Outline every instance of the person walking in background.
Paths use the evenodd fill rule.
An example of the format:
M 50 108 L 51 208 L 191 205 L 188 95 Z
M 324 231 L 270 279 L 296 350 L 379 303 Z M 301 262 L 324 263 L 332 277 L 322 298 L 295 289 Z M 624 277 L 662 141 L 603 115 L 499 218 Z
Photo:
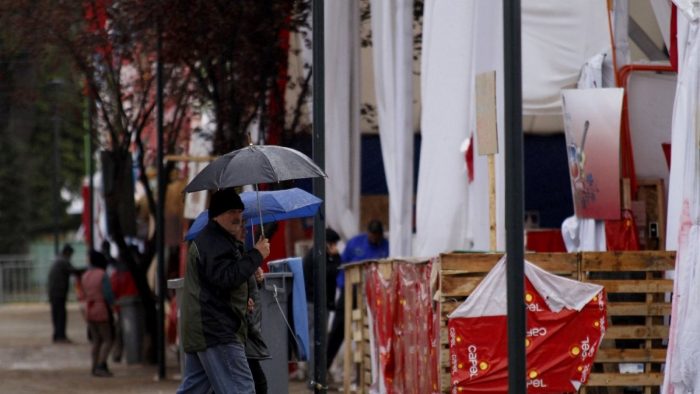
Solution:
M 121 362 L 123 353 L 124 343 L 122 325 L 122 320 L 120 300 L 123 301 L 129 298 L 138 298 L 138 291 L 132 275 L 127 266 L 124 258 L 121 255 L 118 259 L 114 260 L 114 269 L 110 276 L 110 282 L 114 298 L 114 317 L 115 315 L 114 345 L 112 353 L 112 358 L 114 362 Z
M 209 207 L 209 222 L 190 244 L 188 253 L 181 309 L 183 346 L 185 353 L 184 377 L 177 393 L 207 393 L 211 389 L 217 393 L 255 393 L 255 385 L 245 353 L 248 303 L 248 279 L 257 269 L 270 252 L 268 239 L 261 237 L 253 248 L 243 255 L 235 242 L 243 222 L 242 214 L 244 206 L 240 198 L 233 188 L 218 190 L 212 195 Z
M 328 313 L 336 310 L 336 306 L 335 302 L 336 296 L 336 280 L 341 260 L 338 248 L 338 243 L 340 240 L 338 233 L 331 228 L 327 228 L 325 233 L 326 249 L 326 306 Z M 314 266 L 313 247 L 306 254 L 302 261 L 308 310 L 310 333 L 310 338 L 314 338 L 313 328 L 314 306 L 314 279 L 313 268 Z M 304 366 L 300 370 L 298 377 L 303 379 L 306 371 Z M 309 362 L 308 371 L 313 370 L 313 362 Z M 315 341 L 311 341 L 312 347 Z M 312 348 L 310 354 L 314 354 Z
M 376 219 L 369 222 L 366 233 L 360 234 L 350 239 L 347 243 L 341 256 L 341 260 L 343 264 L 359 261 L 374 259 L 380 259 L 388 257 L 389 253 L 389 244 L 384 235 L 384 231 L 382 222 Z M 344 270 L 339 270 L 337 278 L 337 284 L 340 290 L 335 316 L 332 323 L 328 341 L 327 367 L 329 369 L 344 339 L 344 326 L 345 318 L 344 308 L 345 302 L 344 297 Z
M 50 270 L 48 280 L 48 292 L 51 309 L 51 315 L 53 327 L 53 343 L 71 343 L 66 334 L 67 315 L 66 310 L 66 304 L 71 275 L 78 275 L 82 272 L 74 268 L 70 261 L 74 251 L 70 244 L 65 244 L 60 254 L 53 263 Z
M 245 345 L 245 352 L 248 363 L 254 382 L 256 394 L 267 394 L 268 390 L 268 386 L 266 376 L 259 361 L 271 358 L 269 350 L 262 336 L 262 310 L 260 304 L 260 296 L 259 289 L 264 279 L 262 267 L 258 267 L 254 274 L 249 277 L 247 282 L 248 290 L 248 313 L 246 317 L 247 325 L 247 337 Z M 236 240 L 236 247 L 243 256 L 246 252 L 246 238 L 247 230 L 243 222 L 235 236 Z
M 96 251 L 90 251 L 90 268 L 81 276 L 81 283 L 84 293 L 86 305 L 86 318 L 92 343 L 92 375 L 99 377 L 111 377 L 112 373 L 108 370 L 107 361 L 113 342 L 113 334 L 111 304 L 114 302 L 109 278 L 106 273 L 107 261 L 103 254 Z
M 255 394 L 267 394 L 268 390 L 268 386 L 266 377 L 260 362 L 263 360 L 271 358 L 269 350 L 262 336 L 262 310 L 260 304 L 260 299 L 259 288 L 263 281 L 263 269 L 259 267 L 254 274 L 249 278 L 248 283 L 249 294 L 247 324 L 247 337 L 245 349 L 247 361 L 255 384 Z

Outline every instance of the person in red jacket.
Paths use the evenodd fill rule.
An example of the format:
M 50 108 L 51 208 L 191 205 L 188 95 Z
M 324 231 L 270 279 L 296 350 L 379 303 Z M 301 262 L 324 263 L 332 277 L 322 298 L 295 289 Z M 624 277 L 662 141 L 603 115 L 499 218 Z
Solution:
M 112 327 L 111 306 L 113 299 L 109 278 L 106 273 L 106 257 L 93 249 L 90 253 L 90 268 L 81 276 L 81 284 L 84 292 L 86 305 L 86 319 L 88 323 L 88 327 L 92 340 L 92 375 L 99 377 L 108 377 L 113 376 L 107 366 L 107 360 L 113 342 Z
M 111 287 L 114 298 L 114 310 L 115 321 L 114 340 L 112 352 L 112 360 L 116 363 L 120 362 L 122 357 L 124 344 L 122 326 L 122 316 L 119 301 L 130 297 L 138 297 L 138 291 L 132 275 L 127 266 L 124 258 L 121 255 L 118 259 L 114 260 L 114 269 L 111 273 L 110 280 Z

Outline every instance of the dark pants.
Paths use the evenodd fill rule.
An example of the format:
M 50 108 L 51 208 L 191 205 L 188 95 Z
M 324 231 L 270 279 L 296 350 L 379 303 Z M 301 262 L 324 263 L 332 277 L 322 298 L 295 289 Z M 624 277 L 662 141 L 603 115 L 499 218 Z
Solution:
M 254 382 L 255 386 L 255 394 L 267 394 L 268 390 L 267 382 L 266 377 L 261 365 L 260 360 L 254 359 L 247 359 L 250 370 L 253 377 Z
M 327 361 L 327 368 L 330 368 L 334 359 L 337 354 L 339 349 L 343 342 L 344 338 L 344 330 L 345 320 L 344 307 L 345 303 L 344 298 L 344 291 L 341 291 L 336 306 L 336 312 L 332 323 L 330 332 L 328 336 Z
M 66 323 L 67 319 L 66 306 L 66 298 L 50 298 L 51 311 L 51 315 L 53 327 L 53 339 L 54 341 L 67 339 L 66 334 Z
M 92 340 L 92 350 L 91 354 L 92 358 L 92 368 L 93 372 L 98 367 L 106 367 L 107 360 L 112 346 L 113 341 L 112 328 L 110 322 L 92 322 L 88 321 L 88 327 Z

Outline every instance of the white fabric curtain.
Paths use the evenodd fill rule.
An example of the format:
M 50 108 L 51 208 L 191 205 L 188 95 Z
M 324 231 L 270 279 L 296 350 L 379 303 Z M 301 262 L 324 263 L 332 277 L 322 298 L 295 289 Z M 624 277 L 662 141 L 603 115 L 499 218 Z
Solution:
M 496 182 L 496 237 L 497 249 L 501 250 L 505 249 L 505 177 L 504 158 L 505 140 L 503 127 L 504 123 L 503 34 L 503 17 L 502 2 L 489 0 L 477 0 L 473 23 L 477 28 L 471 37 L 473 41 L 471 58 L 474 64 L 475 75 L 494 70 L 496 71 L 496 91 L 497 121 L 499 153 L 495 156 Z M 487 156 L 478 156 L 478 149 L 474 149 L 474 180 L 469 187 L 469 237 L 472 241 L 472 249 L 477 250 L 490 250 L 489 194 L 488 161 Z M 478 145 L 478 137 L 476 131 L 475 100 L 474 89 L 472 87 L 469 107 L 471 111 L 470 130 L 474 132 L 475 142 Z
M 522 0 L 523 107 L 523 126 L 526 131 L 535 132 L 560 132 L 563 128 L 560 94 L 561 88 L 571 88 L 576 85 L 582 65 L 592 56 L 610 47 L 607 7 L 607 0 Z
M 421 126 L 422 139 L 416 208 L 416 221 L 417 229 L 414 252 L 415 256 L 432 256 L 446 251 L 469 248 L 468 236 L 468 182 L 464 157 L 458 147 L 469 136 L 473 115 L 469 105 L 474 87 L 473 37 L 476 27 L 472 22 L 476 15 L 476 2 L 456 0 L 427 0 L 424 6 L 422 62 L 421 69 L 421 97 L 422 103 Z
M 346 240 L 355 235 L 359 230 L 360 204 L 360 142 L 359 119 L 359 6 L 357 0 L 331 0 L 325 2 L 325 118 L 325 140 L 326 172 L 328 176 L 326 183 L 326 216 L 327 224 L 334 229 Z
M 700 308 L 697 302 L 700 297 L 700 272 L 696 269 L 700 259 L 700 155 L 698 151 L 698 145 L 700 133 L 700 65 L 700 24 L 698 9 L 687 1 L 675 1 L 679 8 L 678 19 L 688 18 L 690 22 L 686 40 L 677 42 L 685 47 L 683 58 L 678 59 L 683 65 L 679 71 L 672 127 L 672 160 L 669 205 L 673 204 L 678 208 L 673 214 L 679 214 L 673 218 L 677 226 L 676 231 L 678 242 L 670 334 L 662 393 L 692 393 L 700 391 Z M 680 190 L 681 194 L 673 193 L 674 189 Z
M 412 113 L 413 91 L 412 81 L 413 13 L 413 0 L 373 0 L 371 4 L 371 17 L 373 52 L 373 62 L 380 140 L 389 195 L 389 247 L 391 256 L 410 256 L 412 251 L 413 157 L 413 126 Z
M 673 165 L 673 163 L 685 163 L 685 137 L 683 134 L 674 132 L 676 126 L 672 126 L 671 149 L 671 160 L 670 177 L 668 189 L 666 244 L 666 250 L 678 250 L 680 221 L 683 198 L 683 181 L 684 165 Z M 677 117 L 675 108 L 678 104 L 678 100 L 682 80 L 681 77 L 687 64 L 685 56 L 686 52 L 690 49 L 690 44 L 686 45 L 689 39 L 691 23 L 688 17 L 689 14 L 681 8 L 682 4 L 676 3 L 679 8 L 677 15 L 677 35 L 678 65 L 679 71 L 676 95 L 676 103 L 674 103 L 674 122 Z

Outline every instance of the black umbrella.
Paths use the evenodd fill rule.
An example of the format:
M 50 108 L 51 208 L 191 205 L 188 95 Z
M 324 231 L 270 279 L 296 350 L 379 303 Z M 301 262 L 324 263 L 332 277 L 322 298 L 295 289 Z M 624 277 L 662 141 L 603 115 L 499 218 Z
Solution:
M 205 190 L 217 190 L 237 186 L 279 182 L 287 180 L 318 177 L 325 177 L 326 175 L 309 157 L 294 149 L 273 145 L 250 145 L 226 154 L 218 158 L 202 170 L 184 189 L 187 193 Z
M 184 189 L 187 193 L 205 190 L 217 190 L 232 187 L 253 184 L 257 193 L 257 184 L 278 182 L 288 180 L 318 177 L 326 177 L 326 175 L 309 157 L 298 151 L 290 148 L 273 145 L 251 145 L 245 147 L 226 154 L 216 159 L 201 171 Z M 262 215 L 260 211 L 260 202 L 258 196 L 258 208 L 262 222 Z

